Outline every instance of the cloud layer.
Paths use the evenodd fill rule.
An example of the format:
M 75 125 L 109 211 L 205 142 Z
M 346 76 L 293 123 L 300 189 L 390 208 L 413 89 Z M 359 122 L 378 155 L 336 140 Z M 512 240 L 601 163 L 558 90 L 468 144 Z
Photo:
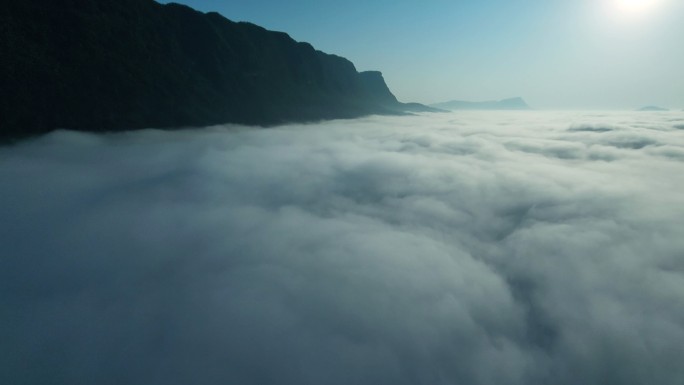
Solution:
M 62 131 L 0 150 L 0 242 L 0 382 L 16 384 L 432 384 L 681 384 L 684 378 L 684 182 L 684 117 L 683 113 L 463 112 L 409 117 L 380 117 L 258 130 L 227 126 L 176 132 L 148 131 L 102 136 Z

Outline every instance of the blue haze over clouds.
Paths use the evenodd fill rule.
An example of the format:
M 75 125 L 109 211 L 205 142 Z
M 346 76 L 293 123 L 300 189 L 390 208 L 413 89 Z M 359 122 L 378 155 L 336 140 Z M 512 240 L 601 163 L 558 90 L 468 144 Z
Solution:
M 151 129 L 102 135 L 61 130 L 0 148 L 0 384 L 124 384 L 539 385 L 681 385 L 684 374 L 684 177 L 684 112 L 596 111 L 465 111 L 404 116 L 377 116 L 262 129 L 233 125 L 166 131 Z M 187 5 L 290 33 L 293 38 L 351 59 L 359 70 L 382 69 L 391 89 L 404 101 L 434 102 L 450 99 L 495 99 L 519 94 L 538 108 L 634 108 L 649 104 L 684 108 L 682 4 L 672 0 L 642 17 L 618 17 L 593 1 L 299 1 L 187 1 Z
M 634 108 L 654 104 L 670 108 L 684 108 L 684 78 L 680 75 L 684 64 L 684 45 L 680 42 L 684 34 L 684 3 L 674 0 L 662 0 L 658 6 L 636 15 L 624 16 L 611 4 L 616 0 L 591 0 L 555 1 L 533 0 L 509 1 L 500 0 L 468 1 L 331 1 L 295 0 L 291 1 L 251 0 L 222 1 L 214 0 L 178 0 L 182 3 L 203 11 L 217 11 L 232 20 L 252 22 L 270 29 L 288 32 L 295 40 L 311 42 L 318 49 L 346 57 L 354 62 L 359 70 L 382 70 L 392 90 L 401 100 L 431 103 L 453 99 L 486 100 L 523 95 L 531 105 L 541 108 Z

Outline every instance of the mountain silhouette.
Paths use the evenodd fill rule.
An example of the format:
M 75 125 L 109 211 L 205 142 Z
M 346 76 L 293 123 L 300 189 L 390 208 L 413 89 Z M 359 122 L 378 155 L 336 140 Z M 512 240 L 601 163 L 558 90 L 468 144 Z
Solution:
M 662 107 L 656 106 L 646 106 L 639 109 L 637 110 L 640 111 L 670 111 L 667 109 Z
M 352 118 L 370 114 L 400 114 L 406 111 L 432 111 L 427 106 L 400 103 L 389 90 L 380 72 L 358 72 L 350 60 L 316 50 L 308 43 L 297 42 L 284 33 L 271 31 L 250 23 L 231 21 L 217 13 L 202 13 L 180 4 L 159 4 L 152 0 L 23 0 L 5 4 L 0 13 L 0 88 L 3 94 L 0 103 L 1 128 L 0 138 L 5 140 L 39 134 L 58 128 L 93 131 L 115 131 L 150 127 L 169 128 L 232 123 L 267 126 L 284 123 L 339 118 Z
M 494 101 L 489 101 L 477 102 L 454 100 L 430 105 L 431 107 L 449 110 L 529 110 L 530 108 L 524 100 L 523 98 L 518 97 Z

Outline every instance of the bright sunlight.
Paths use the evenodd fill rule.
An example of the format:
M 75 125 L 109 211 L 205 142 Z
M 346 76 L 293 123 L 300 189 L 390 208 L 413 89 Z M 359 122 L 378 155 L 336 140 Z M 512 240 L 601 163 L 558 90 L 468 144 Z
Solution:
M 614 3 L 617 9 L 622 12 L 635 14 L 646 12 L 654 8 L 663 2 L 660 0 L 613 0 Z

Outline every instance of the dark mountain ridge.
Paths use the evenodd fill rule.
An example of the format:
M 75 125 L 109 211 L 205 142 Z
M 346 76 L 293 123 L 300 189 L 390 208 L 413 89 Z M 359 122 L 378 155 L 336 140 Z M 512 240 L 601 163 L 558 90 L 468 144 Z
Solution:
M 296 42 L 285 33 L 270 31 L 250 23 L 230 21 L 217 13 L 202 13 L 180 4 L 160 4 L 150 0 L 23 0 L 6 4 L 0 12 L 0 85 L 3 95 L 0 105 L 1 127 L 0 138 L 5 139 L 39 134 L 58 128 L 94 131 L 115 131 L 148 127 L 167 128 L 232 123 L 267 126 L 288 122 L 357 117 L 370 114 L 398 114 L 408 110 L 431 110 L 426 106 L 399 103 L 390 91 L 379 72 L 359 72 L 349 60 L 315 50 L 309 43 Z

